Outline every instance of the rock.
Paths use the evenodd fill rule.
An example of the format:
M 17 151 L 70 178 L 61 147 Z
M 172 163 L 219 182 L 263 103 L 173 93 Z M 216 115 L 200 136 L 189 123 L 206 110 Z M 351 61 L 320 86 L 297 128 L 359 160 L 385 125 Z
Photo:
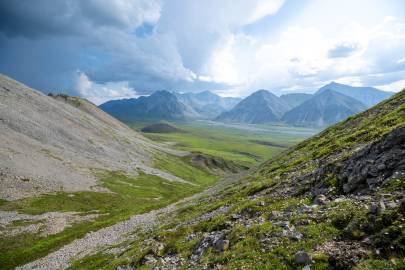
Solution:
M 155 256 L 151 254 L 146 254 L 148 255 L 144 256 L 143 260 L 143 264 L 147 266 L 153 267 L 157 262 L 158 261 L 156 257 Z
M 400 204 L 399 209 L 400 212 L 405 213 L 405 198 L 402 198 L 399 203 Z
M 378 203 L 374 203 L 374 202 L 370 205 L 369 210 L 370 213 L 373 214 L 382 214 L 386 209 L 386 208 L 385 204 L 383 200 L 380 200 Z
M 397 203 L 393 201 L 388 203 L 387 204 L 387 208 L 390 209 L 394 209 L 398 207 L 399 206 L 398 203 Z
M 215 242 L 213 246 L 215 250 L 219 252 L 223 252 L 229 248 L 229 240 L 226 240 L 220 239 L 216 242 Z
M 372 203 L 369 208 L 369 212 L 372 214 L 377 214 L 378 212 L 378 208 L 379 210 L 378 204 L 374 203 Z
M 329 256 L 329 260 L 331 269 L 352 269 L 354 265 L 355 265 L 363 259 L 367 257 L 367 251 L 359 242 L 343 241 L 336 242 L 332 241 L 333 242 L 327 242 L 315 248 L 315 252 L 320 252 Z
M 327 199 L 325 195 L 322 194 L 317 196 L 316 197 L 314 200 L 314 204 L 321 205 L 325 205 L 327 203 Z
M 379 164 L 377 167 L 378 170 L 381 171 L 386 169 L 386 166 L 383 164 Z
M 290 225 L 289 221 L 279 221 L 272 224 L 275 226 L 281 227 L 285 229 L 290 229 Z
M 204 237 L 199 243 L 196 247 L 193 252 L 194 257 L 193 258 L 194 261 L 199 261 L 199 257 L 209 248 L 212 247 L 215 251 L 220 252 L 222 252 L 229 248 L 229 241 L 225 239 L 225 231 L 214 231 L 204 235 Z
M 272 210 L 269 216 L 269 218 L 270 220 L 278 218 L 281 216 L 281 212 Z
M 307 264 L 311 262 L 311 259 L 308 253 L 304 251 L 298 251 L 295 255 L 295 262 L 298 264 Z
M 239 214 L 232 214 L 231 217 L 232 219 L 237 220 L 241 218 L 241 215 Z
M 293 229 L 294 230 L 290 230 L 288 234 L 289 237 L 294 240 L 299 241 L 303 238 L 303 235 L 299 232 Z
M 382 214 L 386 209 L 386 208 L 385 204 L 383 200 L 380 200 L 379 204 L 377 205 L 379 206 L 378 210 L 378 214 Z

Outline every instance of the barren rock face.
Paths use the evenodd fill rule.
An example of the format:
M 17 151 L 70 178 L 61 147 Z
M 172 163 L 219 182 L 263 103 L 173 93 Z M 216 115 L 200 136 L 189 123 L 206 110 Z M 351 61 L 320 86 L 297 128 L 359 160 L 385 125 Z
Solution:
M 178 154 L 171 150 L 161 148 L 109 115 L 97 108 L 94 104 L 79 98 L 64 96 L 47 96 L 0 74 L 0 199 L 13 200 L 54 191 L 66 191 L 70 192 L 86 190 L 101 190 L 97 186 L 96 179 L 91 171 L 92 169 L 121 170 L 136 176 L 137 170 L 150 169 L 152 154 L 162 151 Z M 166 179 L 167 174 L 161 176 Z M 155 174 L 160 174 L 154 169 Z

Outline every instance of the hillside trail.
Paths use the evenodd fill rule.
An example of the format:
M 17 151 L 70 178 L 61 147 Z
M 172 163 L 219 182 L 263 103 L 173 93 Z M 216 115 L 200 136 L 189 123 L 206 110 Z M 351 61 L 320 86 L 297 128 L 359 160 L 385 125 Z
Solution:
M 180 200 L 163 208 L 158 209 L 145 213 L 132 216 L 129 219 L 101 229 L 97 231 L 87 233 L 83 238 L 77 239 L 55 251 L 39 259 L 18 267 L 15 269 L 45 269 L 65 269 L 69 267 L 72 261 L 77 260 L 96 253 L 110 246 L 116 245 L 128 241 L 135 240 L 140 232 L 144 232 L 149 231 L 166 222 L 171 220 L 171 217 L 175 215 L 177 209 L 181 206 L 185 206 L 189 203 L 201 197 L 211 195 L 225 188 L 241 179 L 246 172 L 241 173 L 225 177 L 219 181 L 213 186 L 201 192 Z

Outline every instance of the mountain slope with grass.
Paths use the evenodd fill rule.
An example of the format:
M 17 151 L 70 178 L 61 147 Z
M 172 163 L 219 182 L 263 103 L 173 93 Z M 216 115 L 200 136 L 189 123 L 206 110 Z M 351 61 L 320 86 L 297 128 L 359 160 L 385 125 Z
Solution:
M 169 221 L 162 222 L 159 227 L 145 234 L 140 234 L 138 240 L 119 245 L 120 253 L 111 253 L 111 248 L 107 247 L 98 253 L 82 258 L 73 264 L 72 269 L 79 269 L 84 265 L 99 269 L 113 269 L 120 267 L 127 269 L 137 269 L 141 267 L 148 269 L 366 269 L 403 269 L 405 265 L 405 229 L 403 225 L 405 217 L 405 89 L 389 99 L 372 108 L 335 125 L 283 152 L 236 182 L 218 189 L 210 196 L 198 198 L 194 202 L 180 206 L 175 216 Z

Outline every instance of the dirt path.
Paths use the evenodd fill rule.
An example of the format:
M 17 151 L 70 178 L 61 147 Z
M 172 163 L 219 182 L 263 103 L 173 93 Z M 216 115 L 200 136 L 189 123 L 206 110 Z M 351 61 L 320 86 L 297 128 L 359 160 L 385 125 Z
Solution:
M 139 230 L 150 230 L 157 224 L 158 218 L 162 214 L 166 215 L 175 211 L 177 202 L 161 209 L 151 211 L 147 213 L 133 216 L 128 220 L 116 224 L 109 227 L 104 228 L 97 231 L 88 233 L 85 237 L 76 240 L 64 246 L 60 249 L 44 257 L 37 260 L 16 268 L 17 269 L 66 269 L 71 261 L 79 259 L 96 252 L 104 247 L 120 243 L 126 240 L 130 239 L 129 233 Z

